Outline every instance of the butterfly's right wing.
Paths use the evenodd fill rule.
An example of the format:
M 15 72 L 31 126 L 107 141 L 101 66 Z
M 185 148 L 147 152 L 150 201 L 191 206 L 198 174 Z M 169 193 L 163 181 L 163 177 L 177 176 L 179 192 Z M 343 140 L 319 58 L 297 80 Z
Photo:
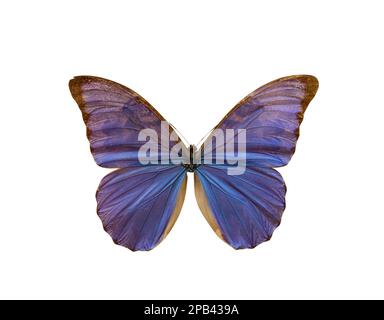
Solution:
M 282 176 L 273 168 L 286 165 L 293 155 L 299 135 L 299 127 L 302 121 L 305 110 L 317 91 L 318 81 L 314 76 L 300 75 L 282 78 L 269 83 L 254 91 L 238 103 L 215 128 L 223 130 L 230 129 L 246 129 L 246 141 L 238 141 L 237 136 L 239 131 L 228 141 L 220 140 L 214 144 L 203 145 L 204 163 L 198 167 L 195 173 L 195 194 L 201 210 L 214 231 L 225 241 L 234 248 L 252 248 L 270 238 L 274 230 L 280 223 L 285 206 L 285 195 L 286 189 Z M 222 154 L 222 144 L 233 141 L 234 149 L 238 151 L 237 157 L 242 155 L 245 160 L 246 167 L 244 173 L 239 175 L 228 175 L 230 165 L 217 163 L 217 154 Z M 245 151 L 239 148 L 245 144 Z M 213 162 L 207 163 L 207 158 Z
M 223 130 L 231 129 L 235 131 L 233 140 L 234 144 L 234 150 L 240 150 L 239 145 L 243 143 L 237 140 L 239 133 L 239 129 L 246 129 L 246 153 L 245 155 L 247 166 L 278 167 L 285 166 L 290 160 L 295 151 L 297 141 L 299 137 L 299 129 L 308 105 L 317 92 L 318 86 L 318 82 L 315 77 L 307 75 L 298 75 L 281 78 L 271 82 L 257 89 L 248 95 L 237 104 L 221 121 L 215 128 Z M 203 146 L 205 155 L 212 157 L 212 162 L 215 162 L 215 158 L 218 151 L 223 145 L 220 141 L 217 145 Z
M 202 165 L 195 171 L 195 194 L 199 207 L 207 221 L 218 236 L 235 249 L 252 248 L 269 239 L 275 229 L 280 223 L 282 214 L 285 208 L 285 198 L 286 188 L 282 177 L 276 170 L 269 168 L 247 167 L 243 175 L 227 175 L 227 166 L 210 166 Z

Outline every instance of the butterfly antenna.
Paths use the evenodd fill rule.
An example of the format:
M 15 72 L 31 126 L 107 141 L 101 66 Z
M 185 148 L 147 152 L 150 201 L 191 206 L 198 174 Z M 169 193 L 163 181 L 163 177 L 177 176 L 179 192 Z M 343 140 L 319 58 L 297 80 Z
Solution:
M 189 146 L 190 145 L 186 138 L 170 123 L 169 124 L 178 135 L 182 141 L 185 145 L 185 146 Z
M 200 150 L 200 148 L 202 144 L 206 139 L 212 132 L 214 129 L 214 128 L 210 130 L 209 130 L 198 143 L 196 146 L 198 150 L 199 148 Z

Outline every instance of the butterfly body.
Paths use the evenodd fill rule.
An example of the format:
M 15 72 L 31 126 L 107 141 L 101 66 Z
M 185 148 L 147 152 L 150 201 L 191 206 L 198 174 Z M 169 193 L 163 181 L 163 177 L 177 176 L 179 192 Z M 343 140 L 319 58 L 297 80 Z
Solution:
M 188 163 L 183 163 L 183 167 L 188 171 L 186 172 L 195 172 L 199 164 L 195 162 L 195 156 L 196 148 L 194 145 L 190 145 L 188 151 L 189 149 L 189 161 L 186 162 Z
M 186 147 L 158 111 L 134 91 L 113 81 L 97 77 L 87 76 L 76 77 L 70 81 L 69 86 L 73 97 L 79 106 L 86 126 L 92 154 L 97 164 L 103 167 L 116 169 L 102 179 L 96 194 L 98 214 L 106 231 L 116 243 L 132 250 L 151 250 L 163 240 L 172 228 L 181 210 L 186 190 L 188 171 L 194 175 L 195 195 L 200 209 L 210 226 L 219 237 L 235 249 L 252 248 L 271 238 L 273 232 L 280 223 L 285 206 L 286 185 L 279 172 L 273 168 L 286 165 L 294 153 L 304 112 L 317 91 L 318 83 L 314 76 L 299 75 L 278 79 L 259 88 L 240 101 L 219 123 L 208 136 L 199 149 L 192 145 Z

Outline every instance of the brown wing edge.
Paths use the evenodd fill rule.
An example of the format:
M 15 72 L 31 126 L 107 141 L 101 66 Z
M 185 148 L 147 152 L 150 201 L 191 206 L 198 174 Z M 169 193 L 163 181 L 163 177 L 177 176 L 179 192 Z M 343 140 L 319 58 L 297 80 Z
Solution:
M 194 175 L 194 181 L 195 197 L 201 212 L 207 221 L 210 226 L 216 234 L 220 239 L 226 242 L 223 236 L 219 226 L 210 208 L 210 206 L 204 190 L 199 178 L 197 174 L 195 172 Z
M 125 86 L 113 81 L 101 77 L 82 75 L 84 76 L 77 76 L 69 81 L 69 88 L 73 98 L 76 102 L 80 108 L 85 124 L 87 124 L 87 120 L 88 116 L 82 109 L 84 107 L 85 103 L 82 96 L 82 85 L 87 82 L 102 82 L 109 85 L 116 86 L 123 90 L 127 92 L 127 94 L 135 98 L 137 102 L 142 104 L 155 114 L 161 121 L 166 121 L 164 117 L 147 101 L 137 93 L 131 89 Z M 169 133 L 171 134 L 172 130 L 178 131 L 169 123 Z M 184 141 L 179 136 L 180 141 Z M 89 134 L 87 128 L 87 137 Z M 183 148 L 185 145 L 183 142 Z
M 72 96 L 81 109 L 85 103 L 82 96 L 82 84 L 89 82 L 99 82 L 118 87 L 134 98 L 139 103 L 144 105 L 156 115 L 160 120 L 165 121 L 164 117 L 147 101 L 141 96 L 137 93 L 131 89 L 123 85 L 113 81 L 104 78 L 93 76 L 81 75 L 83 76 L 76 76 L 69 81 L 69 88 Z
M 185 176 L 179 191 L 176 202 L 175 207 L 172 213 L 169 221 L 158 244 L 164 240 L 169 233 L 173 227 L 181 211 L 184 201 L 186 193 L 187 183 L 187 174 L 185 174 Z
M 245 103 L 257 94 L 260 93 L 271 86 L 279 82 L 283 82 L 289 80 L 297 80 L 306 86 L 305 96 L 302 102 L 302 109 L 303 107 L 302 113 L 305 111 L 310 102 L 316 94 L 319 86 L 319 83 L 317 78 L 311 75 L 291 75 L 293 76 L 288 76 L 277 79 L 270 82 L 260 87 L 249 94 L 236 104 L 224 117 L 218 124 L 214 129 L 218 128 L 232 113 L 236 111 L 236 109 Z

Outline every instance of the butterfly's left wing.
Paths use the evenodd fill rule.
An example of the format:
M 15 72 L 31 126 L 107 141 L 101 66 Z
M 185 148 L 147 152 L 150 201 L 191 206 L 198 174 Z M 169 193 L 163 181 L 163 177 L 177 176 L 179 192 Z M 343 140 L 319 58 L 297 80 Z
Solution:
M 147 141 L 139 141 L 138 136 L 143 128 L 154 140 L 158 160 L 169 157 L 169 152 L 163 153 L 160 138 L 162 134 L 162 123 L 166 121 L 149 103 L 134 91 L 118 83 L 102 78 L 90 76 L 79 76 L 70 81 L 69 86 L 73 97 L 78 104 L 87 128 L 87 136 L 89 140 L 92 153 L 97 164 L 103 167 L 119 169 L 109 174 L 101 181 L 97 194 L 97 211 L 105 229 L 116 243 L 132 250 L 149 250 L 156 246 L 168 233 L 172 227 L 180 211 L 184 199 L 186 182 L 186 170 L 182 165 L 154 164 L 143 166 L 139 160 L 140 147 Z M 169 147 L 172 148 L 177 142 L 172 140 Z
M 112 238 L 115 243 L 126 247 L 134 251 L 140 250 L 145 251 L 150 250 L 160 243 L 167 235 L 173 226 L 180 212 L 185 196 L 187 177 L 185 169 L 181 166 L 154 166 L 147 166 L 119 169 L 109 174 L 101 181 L 96 195 L 98 206 L 97 210 L 105 230 Z
M 302 121 L 305 110 L 317 91 L 318 85 L 318 80 L 314 76 L 301 75 L 282 78 L 267 84 L 256 90 L 239 102 L 224 118 L 215 129 L 246 129 L 246 142 L 236 139 L 239 131 L 235 131 L 234 140 L 234 150 L 240 150 L 240 144 L 246 144 L 246 150 L 243 156 L 246 160 L 246 168 L 244 174 L 238 175 L 228 175 L 227 169 L 231 166 L 217 163 L 218 150 L 223 146 L 220 141 L 216 139 L 216 144 L 204 144 L 200 152 L 204 154 L 204 163 L 197 168 L 195 175 L 195 194 L 201 210 L 211 226 L 220 237 L 234 248 L 252 248 L 270 238 L 274 230 L 280 223 L 281 217 L 285 207 L 285 184 L 280 174 L 273 168 L 286 165 L 293 155 L 299 135 L 299 127 Z
M 146 129 L 158 143 L 156 146 L 158 153 L 157 160 L 170 155 L 167 153 L 162 156 L 161 139 L 160 141 L 161 134 L 162 122 L 166 122 L 160 113 L 148 102 L 142 97 L 131 89 L 113 81 L 99 77 L 89 76 L 78 76 L 69 81 L 69 88 L 82 113 L 83 119 L 87 129 L 87 135 L 90 145 L 92 154 L 97 164 L 103 167 L 110 168 L 122 168 L 140 165 L 139 158 L 139 154 L 140 147 L 146 142 L 138 141 L 138 137 L 141 130 Z M 177 141 L 170 141 L 170 149 Z

